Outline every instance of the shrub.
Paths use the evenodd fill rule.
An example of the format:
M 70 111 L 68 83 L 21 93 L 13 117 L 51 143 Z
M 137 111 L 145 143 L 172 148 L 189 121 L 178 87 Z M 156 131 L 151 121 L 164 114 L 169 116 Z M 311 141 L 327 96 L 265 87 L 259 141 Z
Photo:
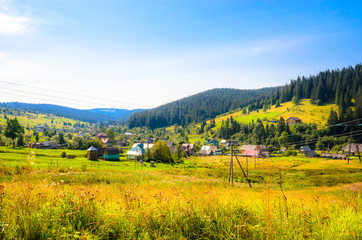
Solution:
M 66 156 L 66 152 L 62 152 L 61 155 L 62 158 L 65 158 Z
M 298 151 L 297 153 L 297 151 L 289 150 L 290 149 L 286 150 L 284 154 L 282 155 L 287 156 L 297 156 Z

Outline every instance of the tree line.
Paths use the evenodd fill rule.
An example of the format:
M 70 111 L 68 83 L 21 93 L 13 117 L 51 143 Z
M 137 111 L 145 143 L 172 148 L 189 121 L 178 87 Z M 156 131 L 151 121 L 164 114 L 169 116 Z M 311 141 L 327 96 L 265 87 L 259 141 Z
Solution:
M 354 67 L 350 67 L 341 69 L 324 71 L 312 76 L 306 77 L 299 77 L 284 86 L 251 90 L 227 89 L 212 89 L 153 109 L 140 112 L 133 114 L 128 121 L 128 127 L 131 128 L 144 126 L 153 129 L 178 124 L 184 127 L 191 123 L 201 122 L 208 119 L 212 119 L 219 115 L 236 109 L 240 109 L 244 112 L 260 109 L 266 109 L 273 105 L 279 106 L 281 103 L 291 101 L 296 103 L 301 99 L 310 99 L 311 103 L 317 105 L 322 105 L 328 103 L 336 103 L 338 106 L 338 121 L 344 121 L 361 118 L 362 116 L 362 65 L 359 64 Z

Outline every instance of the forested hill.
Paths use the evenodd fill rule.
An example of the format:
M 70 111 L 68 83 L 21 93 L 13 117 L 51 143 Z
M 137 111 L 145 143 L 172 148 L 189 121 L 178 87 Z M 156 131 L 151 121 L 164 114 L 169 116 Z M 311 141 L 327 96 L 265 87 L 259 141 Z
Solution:
M 193 122 L 200 122 L 204 120 L 214 118 L 215 116 L 238 108 L 250 111 L 255 109 L 268 108 L 272 105 L 290 101 L 297 102 L 301 99 L 311 99 L 311 103 L 317 105 L 321 105 L 328 102 L 337 104 L 339 108 L 338 115 L 340 121 L 362 118 L 362 65 L 359 64 L 354 67 L 350 67 L 339 70 L 329 70 L 321 72 L 317 75 L 306 77 L 299 77 L 284 86 L 272 88 L 267 88 L 252 90 L 224 89 L 212 89 L 159 107 L 149 110 L 136 113 L 131 116 L 128 121 L 129 128 L 145 126 L 152 128 L 165 127 L 176 123 L 183 126 Z
M 56 105 L 48 104 L 35 104 L 15 102 L 8 102 L 6 103 L 0 103 L 0 107 L 19 109 L 36 113 L 53 114 L 57 116 L 83 121 L 90 122 L 120 121 L 126 122 L 130 115 L 135 112 L 143 110 L 141 109 L 131 110 L 110 108 L 108 109 L 97 109 L 83 110 Z
M 176 123 L 183 126 L 193 122 L 199 122 L 205 119 L 215 118 L 218 115 L 229 111 L 235 109 L 246 106 L 252 103 L 257 102 L 266 97 L 269 97 L 273 88 L 262 88 L 264 89 L 250 90 L 228 89 L 214 89 L 203 92 L 169 103 L 153 109 L 140 112 L 133 114 L 128 121 L 129 128 L 144 126 L 150 127 L 152 129 L 172 125 Z

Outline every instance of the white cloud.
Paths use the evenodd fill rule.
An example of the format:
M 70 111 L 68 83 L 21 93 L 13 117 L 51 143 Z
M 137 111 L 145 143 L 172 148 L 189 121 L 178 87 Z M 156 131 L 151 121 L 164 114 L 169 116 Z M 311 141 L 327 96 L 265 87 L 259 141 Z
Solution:
M 30 31 L 30 19 L 25 17 L 18 17 L 12 16 L 8 14 L 0 13 L 0 34 L 7 35 L 17 35 L 26 33 Z
M 256 47 L 251 49 L 251 53 L 256 54 L 260 53 L 264 50 L 263 49 L 262 47 Z

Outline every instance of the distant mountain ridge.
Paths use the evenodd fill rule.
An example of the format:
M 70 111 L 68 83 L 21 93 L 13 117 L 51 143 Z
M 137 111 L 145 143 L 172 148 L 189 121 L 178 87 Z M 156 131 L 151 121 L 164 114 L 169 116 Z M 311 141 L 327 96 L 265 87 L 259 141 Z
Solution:
M 152 129 L 164 127 L 178 124 L 184 127 L 190 124 L 200 122 L 214 118 L 218 115 L 231 111 L 240 110 L 247 112 L 259 109 L 267 110 L 271 106 L 290 101 L 296 104 L 302 99 L 310 99 L 310 102 L 315 105 L 321 105 L 332 102 L 338 105 L 338 118 L 340 122 L 362 118 L 362 64 L 358 64 L 354 67 L 349 67 L 341 69 L 322 71 L 315 75 L 305 76 L 300 77 L 283 86 L 248 90 L 244 89 L 237 89 L 223 88 L 213 89 L 203 92 L 148 110 L 135 113 L 128 119 L 128 124 L 129 128 L 146 126 Z
M 73 119 L 83 121 L 95 123 L 95 122 L 116 121 L 127 121 L 130 116 L 134 113 L 139 111 L 143 111 L 145 109 L 136 109 L 132 110 L 111 108 L 102 108 L 88 109 L 84 110 L 67 107 L 57 105 L 49 104 L 36 104 L 16 102 L 4 102 L 0 103 L 0 107 L 10 108 L 36 112 L 48 114 L 54 114 L 54 115 Z
M 146 126 L 152 129 L 178 124 L 184 126 L 194 122 L 200 122 L 206 119 L 212 119 L 219 115 L 235 109 L 242 108 L 251 104 L 260 103 L 261 100 L 270 96 L 270 94 L 278 88 L 272 87 L 268 88 L 254 89 L 242 89 L 220 88 L 213 89 L 202 92 L 149 110 L 145 110 L 134 114 L 128 119 L 128 124 L 129 128 Z

